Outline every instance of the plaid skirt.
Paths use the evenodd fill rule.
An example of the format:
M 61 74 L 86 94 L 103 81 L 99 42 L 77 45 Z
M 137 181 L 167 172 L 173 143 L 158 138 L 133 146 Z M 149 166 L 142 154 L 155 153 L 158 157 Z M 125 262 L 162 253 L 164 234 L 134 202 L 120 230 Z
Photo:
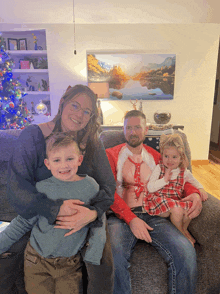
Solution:
M 168 184 L 161 189 L 153 193 L 147 193 L 143 200 L 143 206 L 146 212 L 150 215 L 159 215 L 166 212 L 175 207 L 180 207 L 186 210 L 188 210 L 192 205 L 192 201 L 187 201 L 185 202 L 179 201 L 183 199 L 182 194 L 183 196 L 184 182 L 184 169 L 180 169 L 180 173 L 178 175 L 176 179 L 172 180 L 169 181 Z M 163 164 L 161 164 L 161 171 L 159 179 L 164 177 L 165 172 L 165 168 Z

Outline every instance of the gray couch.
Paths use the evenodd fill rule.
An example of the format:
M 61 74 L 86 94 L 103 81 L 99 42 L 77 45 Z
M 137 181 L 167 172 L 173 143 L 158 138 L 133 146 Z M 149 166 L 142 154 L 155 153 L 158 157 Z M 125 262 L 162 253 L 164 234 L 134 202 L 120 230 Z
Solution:
M 220 294 L 220 201 L 216 198 L 209 194 L 209 200 L 203 203 L 203 209 L 200 215 L 191 222 L 189 230 L 196 240 L 197 240 L 196 249 L 198 260 L 198 281 L 196 294 Z M 139 241 L 135 247 L 132 257 L 130 271 L 132 282 L 132 293 L 137 294 L 163 294 L 167 293 L 167 279 L 168 277 L 166 264 L 154 248 L 145 242 Z M 109 131 L 111 130 L 102 132 L 100 136 L 106 149 L 125 142 L 124 136 L 122 131 Z M 186 135 L 182 132 L 175 130 L 182 137 L 185 147 L 188 158 L 191 162 L 191 155 L 189 145 L 187 141 Z M 189 168 L 191 169 L 191 164 Z
M 200 216 L 192 221 L 190 225 L 190 231 L 199 243 L 196 246 L 198 257 L 198 268 L 199 274 L 196 294 L 220 294 L 220 201 L 209 194 L 209 200 L 204 203 L 202 212 Z M 167 267 L 163 260 L 158 254 L 154 248 L 147 244 L 140 241 L 136 246 L 131 262 L 131 266 L 130 270 L 132 279 L 133 294 L 163 294 L 167 293 Z M 8 130 L 6 131 L 0 131 L 0 210 L 0 220 L 11 221 L 17 215 L 7 202 L 6 188 L 7 172 L 7 165 L 13 147 L 16 146 L 16 140 L 20 133 L 20 130 Z M 16 253 L 25 246 L 28 236 L 26 236 L 12 247 L 8 255 L 0 258 L 0 293 L 3 293 L 1 286 L 3 283 L 4 273 L 1 272 L 1 262 L 6 263 L 8 258 L 8 271 L 14 271 L 9 266 L 19 264 L 22 268 L 22 257 Z M 125 141 L 122 131 L 103 131 L 100 136 L 106 148 L 119 144 Z M 27 293 L 24 291 L 22 270 L 14 273 L 17 278 L 16 284 L 13 292 L 4 292 L 4 294 L 13 294 L 17 293 L 22 294 Z M 186 150 L 190 160 L 190 150 L 185 135 L 180 133 L 184 140 Z M 7 284 L 7 280 L 4 282 Z

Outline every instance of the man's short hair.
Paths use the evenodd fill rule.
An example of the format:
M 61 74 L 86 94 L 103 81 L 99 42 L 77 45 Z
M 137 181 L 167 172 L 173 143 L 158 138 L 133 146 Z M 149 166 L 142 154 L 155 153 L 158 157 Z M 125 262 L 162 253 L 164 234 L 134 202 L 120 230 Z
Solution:
M 124 120 L 132 117 L 140 117 L 146 120 L 146 117 L 144 113 L 138 110 L 130 110 L 132 111 L 128 111 L 124 117 Z
M 46 155 L 48 158 L 48 155 L 53 149 L 62 147 L 66 147 L 74 143 L 78 150 L 79 154 L 81 154 L 81 151 L 75 138 L 73 134 L 69 133 L 62 132 L 58 132 L 56 133 L 52 133 L 46 140 Z

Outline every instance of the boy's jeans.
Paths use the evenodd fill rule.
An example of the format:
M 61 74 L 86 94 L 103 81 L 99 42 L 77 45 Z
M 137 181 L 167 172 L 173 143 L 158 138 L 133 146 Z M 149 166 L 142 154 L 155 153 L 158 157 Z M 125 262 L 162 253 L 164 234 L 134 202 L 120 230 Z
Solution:
M 195 292 L 197 273 L 196 254 L 195 250 L 191 244 L 168 219 L 157 216 L 151 216 L 146 213 L 136 213 L 136 215 L 154 229 L 153 231 L 149 231 L 152 239 L 151 245 L 155 247 L 160 255 L 163 257 L 168 266 L 168 270 L 169 280 L 168 285 L 170 294 L 194 294 Z M 108 218 L 108 224 L 113 254 L 115 271 L 114 288 L 114 294 L 131 294 L 131 283 L 128 269 L 130 265 L 129 261 L 133 249 L 137 241 L 136 237 L 132 233 L 129 226 L 122 220 L 118 218 L 112 213 Z

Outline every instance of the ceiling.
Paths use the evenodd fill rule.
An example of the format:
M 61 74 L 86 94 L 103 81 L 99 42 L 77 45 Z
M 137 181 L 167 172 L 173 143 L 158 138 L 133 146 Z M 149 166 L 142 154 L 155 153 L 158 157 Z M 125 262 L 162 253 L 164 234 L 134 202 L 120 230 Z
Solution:
M 15 24 L 26 23 L 61 23 L 65 24 L 73 23 L 75 18 L 75 24 L 92 24 L 133 23 L 183 23 L 220 23 L 220 0 L 130 0 L 61 0 L 6 0 L 2 0 L 0 12 L 0 23 L 11 23 Z

